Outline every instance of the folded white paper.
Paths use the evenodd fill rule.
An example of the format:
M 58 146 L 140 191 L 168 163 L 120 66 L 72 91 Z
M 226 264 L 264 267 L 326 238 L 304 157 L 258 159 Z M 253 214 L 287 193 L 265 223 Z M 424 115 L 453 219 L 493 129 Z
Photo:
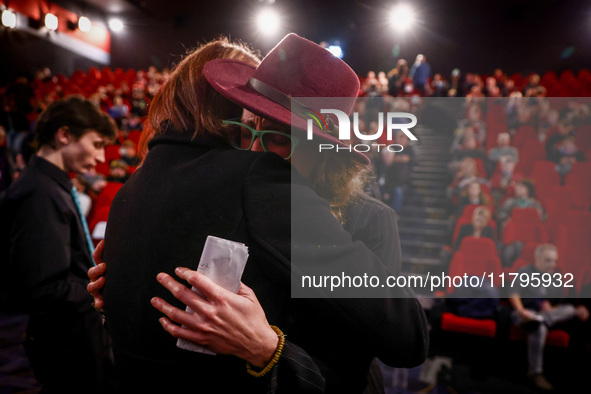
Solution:
M 209 278 L 215 283 L 229 291 L 237 293 L 240 287 L 241 278 L 248 258 L 248 247 L 241 243 L 213 236 L 208 236 L 198 265 L 197 271 L 203 274 Z M 178 339 L 177 343 L 177 347 L 194 352 L 198 352 L 215 355 L 215 353 L 184 339 Z M 195 313 L 192 309 L 187 306 L 185 311 L 189 313 Z M 198 293 L 197 289 L 193 288 L 191 289 Z

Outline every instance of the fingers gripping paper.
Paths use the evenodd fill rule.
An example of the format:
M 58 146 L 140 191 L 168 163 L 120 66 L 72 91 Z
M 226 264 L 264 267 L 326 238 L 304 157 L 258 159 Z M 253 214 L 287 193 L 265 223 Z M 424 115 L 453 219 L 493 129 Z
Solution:
M 197 271 L 205 275 L 215 283 L 229 291 L 237 293 L 240 288 L 241 277 L 243 273 L 248 257 L 248 247 L 244 244 L 212 236 L 208 236 L 198 265 Z M 182 339 L 178 339 L 177 343 L 177 347 L 194 352 L 199 352 L 209 354 L 216 354 L 201 346 L 189 341 Z M 186 311 L 191 314 L 195 312 L 187 306 Z M 193 286 L 192 290 L 199 293 Z

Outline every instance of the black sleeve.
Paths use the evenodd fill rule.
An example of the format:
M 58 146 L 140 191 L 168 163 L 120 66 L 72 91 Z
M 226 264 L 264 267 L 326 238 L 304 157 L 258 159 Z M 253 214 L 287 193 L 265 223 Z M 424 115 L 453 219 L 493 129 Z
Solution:
M 311 394 L 320 394 L 325 392 L 325 379 L 322 375 L 317 365 L 305 351 L 293 343 L 286 341 L 278 365 L 272 371 L 268 394 L 298 394 L 302 393 Z
M 49 194 L 43 193 L 34 193 L 14 203 L 11 207 L 13 218 L 9 235 L 10 239 L 9 266 L 13 271 L 19 287 L 15 292 L 22 292 L 32 310 L 41 312 L 55 308 L 72 306 L 78 310 L 86 310 L 91 308 L 91 298 L 86 290 L 87 283 L 84 279 L 72 274 L 70 270 L 72 257 L 71 252 L 71 218 L 58 200 Z
M 268 167 L 277 169 L 280 163 L 266 160 L 276 160 L 264 155 L 251 169 L 246 184 L 246 200 L 249 205 L 245 207 L 249 231 L 282 256 L 291 256 L 292 297 L 310 297 L 299 285 L 304 275 L 321 275 L 378 276 L 382 282 L 395 273 L 360 241 L 353 241 L 351 236 L 334 217 L 327 202 L 316 194 L 302 177 L 294 171 L 291 177 L 281 176 L 276 170 L 268 171 Z M 358 298 L 368 295 L 373 298 L 351 299 L 351 295 L 341 289 L 332 293 L 321 289 L 311 306 L 318 310 L 320 318 L 335 317 L 328 324 L 338 327 L 351 338 L 355 338 L 358 347 L 372 353 L 386 363 L 402 367 L 410 367 L 422 363 L 426 356 L 428 340 L 426 317 L 422 308 L 406 288 L 377 287 L 373 288 L 358 288 L 353 297 Z M 286 208 L 286 196 L 291 196 L 291 215 Z M 291 238 L 281 227 L 291 225 Z

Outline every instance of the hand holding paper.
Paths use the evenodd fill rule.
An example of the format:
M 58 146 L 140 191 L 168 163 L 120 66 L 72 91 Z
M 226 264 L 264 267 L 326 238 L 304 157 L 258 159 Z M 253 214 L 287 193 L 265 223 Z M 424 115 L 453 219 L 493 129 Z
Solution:
M 266 365 L 273 355 L 278 344 L 278 336 L 269 325 L 264 312 L 253 291 L 245 285 L 241 283 L 237 295 L 215 284 L 201 273 L 184 268 L 176 268 L 177 275 L 191 284 L 203 297 L 177 281 L 169 275 L 162 273 L 158 275 L 158 281 L 177 298 L 191 308 L 195 313 L 180 310 L 158 297 L 152 298 L 152 303 L 156 308 L 167 316 L 160 319 L 164 329 L 174 336 L 202 345 L 215 352 L 234 355 L 247 361 L 255 366 L 262 367 Z M 173 324 L 171 320 L 183 325 L 183 327 Z

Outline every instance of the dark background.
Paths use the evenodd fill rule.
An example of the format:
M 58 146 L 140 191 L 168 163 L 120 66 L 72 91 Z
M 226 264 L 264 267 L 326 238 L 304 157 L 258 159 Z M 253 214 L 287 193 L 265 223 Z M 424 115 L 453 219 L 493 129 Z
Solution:
M 249 0 L 167 1 L 155 0 L 55 0 L 54 2 L 72 11 L 102 17 L 104 21 L 113 16 L 120 17 L 126 25 L 122 33 L 112 33 L 111 67 L 146 69 L 150 64 L 160 68 L 172 66 L 188 48 L 221 35 L 246 41 L 264 55 L 286 33 L 295 32 L 315 42 L 339 40 L 345 52 L 344 60 L 361 76 L 372 70 L 389 70 L 401 56 L 411 64 L 418 53 L 424 53 L 433 70 L 447 77 L 455 66 L 464 72 L 491 73 L 497 66 L 510 74 L 586 68 L 591 67 L 591 2 L 579 0 L 515 0 L 511 1 L 447 0 L 417 0 L 410 2 L 417 14 L 418 23 L 405 34 L 396 33 L 388 24 L 386 17 L 389 10 L 398 1 L 359 0 L 324 1 L 320 0 L 277 0 L 270 6 L 283 15 L 283 30 L 273 37 L 263 37 L 257 31 L 254 22 L 257 11 L 270 0 Z M 93 63 L 25 33 L 3 29 L 0 33 L 0 57 L 3 64 L 2 80 L 26 73 L 47 64 L 53 71 L 68 74 L 76 68 L 86 69 Z

